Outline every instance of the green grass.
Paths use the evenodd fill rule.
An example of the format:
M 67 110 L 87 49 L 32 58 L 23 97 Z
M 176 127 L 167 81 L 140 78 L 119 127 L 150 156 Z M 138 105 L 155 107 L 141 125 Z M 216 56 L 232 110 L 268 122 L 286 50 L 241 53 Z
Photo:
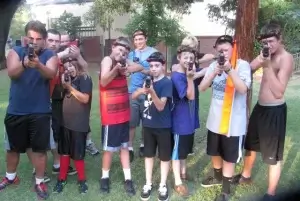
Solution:
M 85 196 L 79 195 L 76 184 L 76 176 L 72 176 L 68 178 L 68 183 L 63 194 L 57 195 L 52 193 L 49 200 L 72 201 L 97 201 L 101 200 L 112 201 L 139 200 L 140 191 L 145 181 L 144 168 L 144 163 L 143 159 L 137 158 L 133 163 L 131 168 L 137 191 L 137 195 L 131 199 L 126 196 L 123 189 L 123 175 L 118 156 L 115 154 L 112 168 L 110 172 L 112 182 L 110 195 L 103 195 L 99 193 L 99 180 L 101 172 L 101 156 L 94 157 L 86 156 L 86 169 L 89 187 L 89 191 Z M 300 86 L 300 82 L 295 80 L 290 83 L 286 93 L 286 97 L 288 106 L 288 119 L 287 134 L 285 146 L 285 157 L 283 171 L 280 182 L 279 191 L 294 187 L 298 182 L 300 178 L 299 170 L 300 166 L 300 153 L 298 152 L 300 145 L 299 125 L 297 125 L 300 121 L 300 112 L 298 91 Z M 191 195 L 188 200 L 195 201 L 212 201 L 220 191 L 220 187 L 216 187 L 207 189 L 202 188 L 200 184 L 202 179 L 210 170 L 210 163 L 209 158 L 205 153 L 206 144 L 205 137 L 206 133 L 205 124 L 210 102 L 210 91 L 200 94 L 201 129 L 197 132 L 195 142 L 195 155 L 188 159 L 188 169 L 191 174 L 195 176 L 196 181 L 187 183 L 191 191 Z M 18 173 L 21 179 L 20 185 L 16 188 L 9 188 L 0 193 L 0 201 L 30 201 L 35 200 L 35 194 L 31 191 L 32 179 L 32 167 L 28 160 L 26 155 L 22 155 L 18 169 Z M 253 171 L 254 184 L 248 187 L 238 186 L 234 191 L 234 195 L 232 200 L 242 200 L 250 196 L 263 194 L 267 187 L 267 166 L 263 164 L 259 156 Z M 98 96 L 98 79 L 97 72 L 91 72 L 94 82 L 94 91 L 91 123 L 93 135 L 93 140 L 100 148 L 100 126 Z M 5 70 L 0 73 L 0 110 L 2 114 L 0 118 L 2 122 L 5 114 L 8 99 L 9 81 Z M 4 150 L 0 152 L 0 176 L 5 175 L 5 153 Z M 159 167 L 157 162 L 154 171 L 154 184 L 159 184 Z M 257 101 L 257 96 L 258 84 L 254 84 L 253 104 Z M 171 201 L 184 200 L 179 197 L 171 190 Z M 49 185 L 50 192 L 52 191 L 56 178 L 52 176 L 52 180 Z M 48 170 L 50 170 L 52 162 L 52 156 L 49 154 Z M 169 187 L 173 182 L 173 177 L 171 172 L 169 175 Z M 237 172 L 241 171 L 243 165 L 239 164 L 236 169 Z M 156 195 L 156 191 L 150 200 L 157 200 Z M 140 128 L 138 130 L 136 139 L 140 139 Z M 3 138 L 0 136 L 0 144 L 3 144 Z M 0 126 L 1 135 L 3 131 Z

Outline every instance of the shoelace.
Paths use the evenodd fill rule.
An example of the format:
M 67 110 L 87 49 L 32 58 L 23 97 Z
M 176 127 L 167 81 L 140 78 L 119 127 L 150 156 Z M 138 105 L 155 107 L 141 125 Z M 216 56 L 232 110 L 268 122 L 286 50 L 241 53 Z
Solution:
M 149 191 L 153 188 L 149 185 L 144 185 L 143 187 L 143 191 L 144 193 L 148 193 L 148 191 Z
M 165 186 L 160 186 L 158 191 L 159 191 L 160 194 L 165 195 L 166 195 L 167 191 L 167 187 L 164 185 Z

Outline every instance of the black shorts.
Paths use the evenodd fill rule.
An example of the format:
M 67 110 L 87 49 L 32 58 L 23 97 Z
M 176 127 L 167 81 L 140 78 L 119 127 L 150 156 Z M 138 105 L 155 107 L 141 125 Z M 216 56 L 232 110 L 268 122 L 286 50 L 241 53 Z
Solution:
M 143 127 L 144 131 L 144 156 L 150 158 L 155 157 L 156 155 L 156 151 L 158 148 L 158 156 L 161 161 L 169 161 L 171 160 L 172 148 L 172 140 L 171 129 L 169 128 L 153 128 Z
M 50 122 L 51 114 L 38 114 L 22 115 L 18 115 L 6 114 L 4 121 L 6 131 L 9 144 L 9 150 L 20 153 L 25 153 L 28 148 L 32 148 L 32 152 L 38 152 L 43 153 L 50 149 Z
M 270 165 L 275 165 L 279 161 L 283 161 L 283 156 L 285 139 L 286 131 L 287 111 L 287 107 L 286 103 L 280 105 L 274 106 L 262 106 L 257 103 L 254 108 L 251 114 L 248 127 L 248 131 L 246 136 L 245 145 L 245 149 L 251 151 L 261 152 L 262 156 L 264 162 Z
M 218 156 L 222 157 L 223 160 L 230 163 L 238 163 L 239 161 L 242 157 L 243 142 L 244 136 L 234 136 L 228 137 L 224 135 L 218 134 L 208 130 L 207 137 L 207 154 L 210 156 Z
M 58 142 L 58 153 L 61 155 L 68 155 L 74 160 L 83 160 L 85 156 L 86 144 L 87 133 L 85 132 L 81 132 L 73 131 L 69 129 L 65 128 L 64 131 L 63 135 L 60 138 Z
M 172 146 L 173 148 L 172 156 L 172 160 L 184 160 L 187 158 L 188 154 L 192 153 L 194 141 L 194 132 L 193 134 L 187 135 L 183 135 L 173 134 Z
M 52 125 L 51 125 L 53 132 L 54 141 L 57 142 L 58 142 L 59 137 L 63 135 L 64 130 L 63 123 L 63 117 L 62 113 L 63 109 L 63 101 L 59 100 L 52 100 L 51 104 L 52 110 Z
M 129 122 L 125 122 L 125 123 L 116 124 L 112 125 L 108 125 L 102 126 L 102 133 L 101 133 L 103 149 L 105 151 L 115 152 L 120 150 L 120 148 L 128 148 L 129 136 Z

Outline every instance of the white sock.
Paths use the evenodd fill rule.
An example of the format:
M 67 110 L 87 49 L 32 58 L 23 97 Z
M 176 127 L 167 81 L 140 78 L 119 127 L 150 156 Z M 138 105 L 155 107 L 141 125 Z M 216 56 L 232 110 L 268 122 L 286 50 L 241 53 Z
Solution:
M 93 142 L 91 141 L 93 140 L 89 139 L 87 140 L 86 141 L 86 145 L 89 145 Z
M 15 173 L 7 173 L 6 171 L 6 178 L 11 181 L 15 179 L 17 174 Z
M 133 151 L 133 147 L 128 147 L 128 149 L 129 151 Z
M 42 179 L 36 177 L 35 179 L 36 181 L 37 186 L 38 185 L 42 183 L 43 181 L 44 183 L 44 181 L 43 177 Z
M 109 171 L 111 170 L 107 170 L 107 171 L 102 169 L 102 178 L 109 178 Z
M 60 164 L 53 164 L 53 167 L 56 169 L 60 168 Z
M 128 169 L 123 169 L 125 181 L 127 180 L 131 180 L 131 172 L 130 168 Z
M 141 142 L 140 147 L 144 147 L 144 144 L 142 143 Z

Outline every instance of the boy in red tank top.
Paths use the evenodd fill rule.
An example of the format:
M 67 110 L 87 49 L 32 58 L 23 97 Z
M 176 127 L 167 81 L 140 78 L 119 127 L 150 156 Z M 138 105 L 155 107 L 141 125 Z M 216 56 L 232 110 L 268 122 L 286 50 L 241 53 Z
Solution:
M 126 75 L 143 70 L 143 67 L 126 59 L 130 50 L 129 41 L 123 37 L 119 37 L 114 43 L 112 47 L 112 51 L 111 55 L 106 57 L 102 60 L 99 84 L 100 96 L 100 106 L 102 129 L 103 156 L 102 159 L 102 177 L 100 181 L 100 190 L 104 193 L 109 193 L 110 189 L 109 183 L 109 173 L 113 152 L 120 152 L 120 158 L 122 165 L 125 179 L 124 186 L 126 193 L 130 196 L 135 195 L 135 191 L 131 176 L 128 145 L 129 137 L 129 123 L 130 117 L 129 96 Z

